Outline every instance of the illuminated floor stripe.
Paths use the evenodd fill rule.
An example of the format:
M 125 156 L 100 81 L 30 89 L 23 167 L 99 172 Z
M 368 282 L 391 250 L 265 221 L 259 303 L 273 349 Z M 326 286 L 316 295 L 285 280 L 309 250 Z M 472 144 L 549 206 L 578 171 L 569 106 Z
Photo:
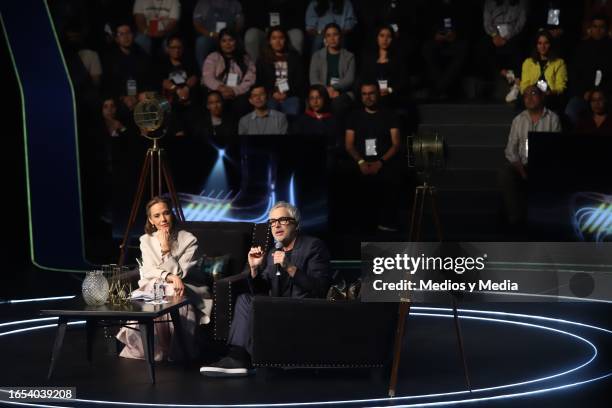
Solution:
M 53 301 L 58 300 L 62 300 L 71 299 L 75 297 L 75 294 L 70 296 L 49 297 L 43 298 L 21 299 L 2 301 L 1 300 L 0 304 L 14 304 L 32 302 Z
M 93 404 L 131 406 L 174 407 L 274 407 L 309 406 L 351 404 L 370 404 L 382 402 L 396 402 L 423 398 L 448 397 L 463 395 L 473 395 L 478 392 L 483 392 L 519 386 L 544 381 L 577 371 L 592 362 L 597 357 L 597 349 L 593 343 L 578 335 L 551 327 L 522 322 L 474 316 L 461 316 L 462 319 L 467 319 L 518 325 L 533 328 L 537 328 L 567 335 L 584 342 L 593 349 L 593 354 L 590 359 L 578 366 L 566 371 L 541 378 L 518 383 L 478 389 L 473 390 L 472 393 L 466 390 L 443 393 L 419 395 L 403 396 L 392 398 L 382 398 L 355 400 L 329 401 L 298 403 L 250 404 L 231 404 L 227 405 L 213 404 L 168 404 L 134 403 L 80 399 L 72 400 L 87 404 Z M 578 382 L 551 387 L 515 393 L 475 398 L 469 398 L 450 401 L 440 401 L 398 405 L 394 406 L 401 407 L 438 406 L 506 399 L 521 397 L 551 392 L 581 385 L 604 379 L 612 376 L 612 371 L 601 376 Z M 504 312 L 468 309 L 460 309 L 461 313 L 485 314 L 518 317 L 570 325 L 597 330 L 608 334 L 612 334 L 611 330 L 578 322 L 540 316 Z M 57 325 L 44 325 L 0 333 L 1 336 L 52 327 Z M 452 311 L 448 308 L 424 307 L 415 306 L 410 309 L 415 310 L 443 312 Z M 451 318 L 453 314 L 423 313 L 411 313 L 412 316 L 435 317 Z M 17 403 L 15 405 L 34 406 L 42 406 L 29 404 Z M 81 320 L 70 324 L 84 324 Z

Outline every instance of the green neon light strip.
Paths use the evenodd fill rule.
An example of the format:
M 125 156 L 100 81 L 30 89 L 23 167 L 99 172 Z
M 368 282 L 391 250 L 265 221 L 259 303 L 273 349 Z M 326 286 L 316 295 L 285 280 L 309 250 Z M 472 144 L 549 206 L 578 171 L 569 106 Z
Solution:
M 84 226 L 82 202 L 82 192 L 80 166 L 79 139 L 77 121 L 77 110 L 75 100 L 76 101 L 73 83 L 69 73 L 61 45 L 60 46 L 59 37 L 53 20 L 50 11 L 47 1 L 43 1 L 46 10 L 50 25 L 52 29 L 56 43 L 64 68 L 66 77 L 68 81 L 72 98 L 73 118 L 73 124 L 75 139 L 75 152 L 76 161 L 77 181 L 78 197 L 81 237 L 81 247 L 82 259 L 91 264 L 86 257 L 84 237 Z M 79 272 L 83 273 L 88 272 L 83 270 L 69 270 L 51 269 L 57 271 L 62 271 Z
M 1 12 L 0 14 L 0 21 L 11 60 L 14 72 L 17 79 L 21 100 L 21 108 L 22 124 L 24 147 L 24 155 L 26 179 L 26 189 L 28 213 L 28 225 L 30 245 L 30 259 L 33 265 L 40 269 L 54 271 L 76 273 L 84 273 L 87 272 L 83 270 L 55 268 L 42 265 L 36 261 L 34 249 L 34 235 L 32 219 L 32 204 L 29 165 L 28 146 L 28 135 L 26 123 L 25 98 L 23 88 L 23 84 L 16 63 L 13 51 L 8 38 L 8 34 Z M 78 149 L 78 136 L 76 122 L 76 111 L 74 89 L 60 45 L 56 30 L 51 17 L 47 2 L 44 3 L 54 36 L 68 80 L 72 97 L 73 111 L 73 124 L 75 132 L 77 172 L 79 210 L 81 230 L 81 249 L 83 259 L 87 261 L 85 255 L 83 214 L 81 196 L 80 167 L 80 159 Z

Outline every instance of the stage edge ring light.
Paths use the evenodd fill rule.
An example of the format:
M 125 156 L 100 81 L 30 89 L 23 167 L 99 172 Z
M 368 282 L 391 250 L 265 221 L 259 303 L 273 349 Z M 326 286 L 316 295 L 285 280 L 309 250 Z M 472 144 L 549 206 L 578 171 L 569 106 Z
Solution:
M 593 349 L 593 354 L 589 360 L 577 366 L 563 372 L 520 383 L 510 384 L 473 390 L 472 393 L 466 390 L 433 394 L 402 396 L 391 398 L 380 398 L 356 400 L 326 401 L 298 403 L 250 404 L 232 404 L 228 405 L 210 404 L 168 404 L 134 403 L 111 401 L 76 399 L 71 401 L 87 404 L 107 405 L 165 407 L 283 407 L 316 406 L 350 404 L 371 404 L 383 402 L 413 400 L 419 398 L 449 397 L 489 391 L 529 384 L 559 377 L 568 373 L 575 372 L 589 364 L 596 358 L 598 352 L 596 346 L 588 340 L 576 334 L 547 326 L 510 320 L 473 316 L 461 316 L 461 318 L 519 325 L 532 328 L 537 328 L 567 335 L 584 342 Z M 608 373 L 582 381 L 550 387 L 520 392 L 474 398 L 459 399 L 450 401 L 438 401 L 398 405 L 398 407 L 439 406 L 515 398 L 546 393 L 578 386 L 601 380 L 612 376 L 612 371 Z M 612 334 L 611 330 L 578 322 L 542 316 L 493 311 L 468 309 L 459 309 L 463 313 L 467 313 L 524 318 L 580 327 L 596 330 L 608 334 Z M 0 333 L 0 337 L 13 334 L 53 327 L 57 325 L 49 325 L 37 326 Z M 439 312 L 450 312 L 449 308 L 421 307 L 412 307 L 416 310 Z M 413 316 L 424 316 L 451 318 L 452 314 L 426 313 L 412 313 Z M 25 403 L 16 403 L 12 405 L 29 406 L 50 406 Z M 33 319 L 20 322 L 29 323 L 39 319 Z M 73 325 L 83 324 L 83 321 L 70 323 Z

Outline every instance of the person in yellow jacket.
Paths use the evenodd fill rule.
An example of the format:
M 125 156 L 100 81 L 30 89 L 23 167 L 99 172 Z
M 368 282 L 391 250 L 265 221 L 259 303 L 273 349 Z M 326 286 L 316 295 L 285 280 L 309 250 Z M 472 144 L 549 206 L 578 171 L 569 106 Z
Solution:
M 505 99 L 509 102 L 515 100 L 520 90 L 521 95 L 529 86 L 536 85 L 545 94 L 549 97 L 557 97 L 561 95 L 566 91 L 568 78 L 567 69 L 565 62 L 562 58 L 557 57 L 552 45 L 552 37 L 548 31 L 542 30 L 537 34 L 535 45 L 532 52 L 532 55 L 523 62 L 520 80 L 516 81 L 511 91 Z

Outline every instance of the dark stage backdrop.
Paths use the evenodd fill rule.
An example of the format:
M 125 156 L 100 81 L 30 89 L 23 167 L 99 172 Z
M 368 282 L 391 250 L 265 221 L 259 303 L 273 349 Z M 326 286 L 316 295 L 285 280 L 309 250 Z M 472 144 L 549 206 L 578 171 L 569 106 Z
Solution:
M 307 233 L 320 234 L 326 232 L 328 213 L 328 185 L 327 142 L 324 138 L 312 135 L 293 135 L 261 135 L 243 136 L 237 148 L 221 149 L 211 145 L 208 149 L 193 150 L 188 141 L 183 141 L 183 146 L 178 146 L 174 143 L 168 143 L 168 155 L 185 217 L 190 221 L 266 222 L 271 205 L 280 200 L 289 202 L 300 209 L 304 221 L 302 226 Z
M 529 137 L 529 238 L 533 241 L 612 241 L 612 165 L 611 161 L 612 143 L 612 135 L 571 134 L 567 133 L 561 134 L 532 132 Z

